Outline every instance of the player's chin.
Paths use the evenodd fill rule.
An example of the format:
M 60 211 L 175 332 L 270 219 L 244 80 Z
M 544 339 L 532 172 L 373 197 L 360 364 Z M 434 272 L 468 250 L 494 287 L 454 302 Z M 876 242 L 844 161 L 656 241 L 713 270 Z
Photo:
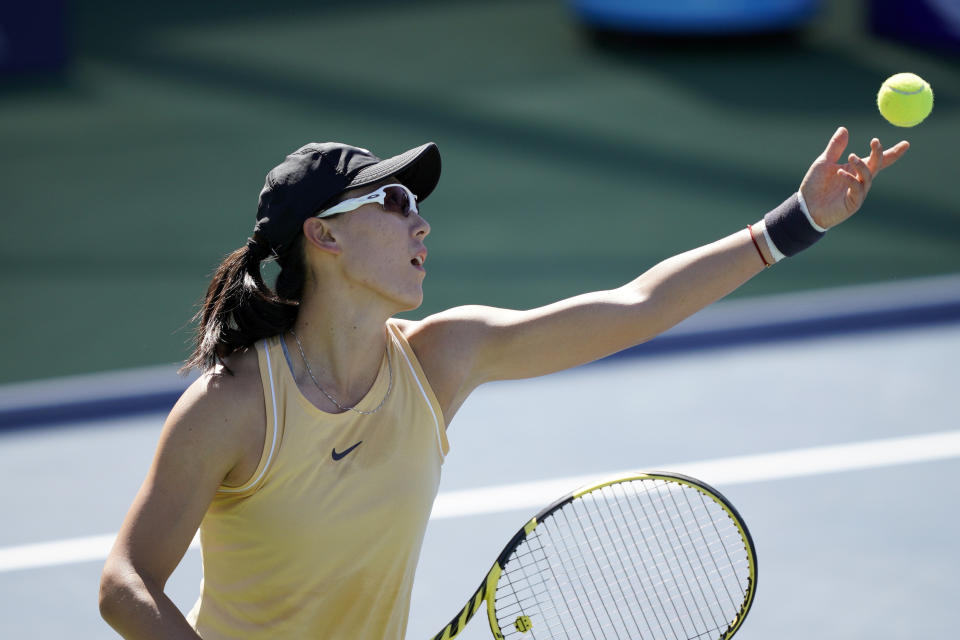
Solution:
M 415 291 L 411 291 L 402 296 L 398 301 L 401 305 L 401 312 L 414 310 L 418 308 L 422 305 L 424 297 L 423 291 L 421 287 L 417 287 Z

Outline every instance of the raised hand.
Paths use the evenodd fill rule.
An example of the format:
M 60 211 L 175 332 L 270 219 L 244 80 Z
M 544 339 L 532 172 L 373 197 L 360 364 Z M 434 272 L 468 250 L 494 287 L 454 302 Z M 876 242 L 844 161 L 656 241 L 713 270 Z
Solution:
M 907 141 L 901 141 L 889 150 L 884 150 L 878 138 L 871 139 L 869 156 L 863 159 L 853 153 L 849 154 L 846 164 L 838 164 L 848 142 L 849 134 L 846 128 L 840 127 L 833 135 L 824 151 L 812 164 L 801 184 L 800 191 L 815 222 L 822 227 L 829 228 L 837 225 L 853 215 L 862 205 L 877 173 L 893 164 L 906 152 L 910 145 Z

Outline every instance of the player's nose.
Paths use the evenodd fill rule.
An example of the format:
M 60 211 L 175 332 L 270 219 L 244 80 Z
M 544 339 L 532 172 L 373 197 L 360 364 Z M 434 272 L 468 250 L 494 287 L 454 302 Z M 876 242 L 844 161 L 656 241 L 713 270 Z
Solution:
M 427 236 L 431 230 L 430 224 L 422 217 L 417 213 L 413 214 L 414 218 L 413 233 L 414 237 L 418 237 L 422 238 Z

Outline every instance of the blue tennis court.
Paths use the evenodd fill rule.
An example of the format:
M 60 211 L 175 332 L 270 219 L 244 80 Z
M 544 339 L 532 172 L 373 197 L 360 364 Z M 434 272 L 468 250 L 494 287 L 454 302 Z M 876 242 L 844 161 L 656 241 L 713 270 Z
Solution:
M 949 278 L 728 303 L 699 314 L 645 351 L 539 379 L 487 385 L 474 393 L 450 427 L 451 449 L 420 562 L 407 637 L 424 639 L 439 630 L 465 603 L 508 538 L 540 506 L 591 477 L 629 469 L 669 469 L 695 475 L 721 489 L 747 519 L 759 551 L 758 598 L 738 638 L 800 638 L 822 635 L 850 638 L 946 637 L 959 621 L 954 601 L 960 589 L 956 484 L 960 477 L 960 443 L 955 396 L 960 338 L 957 279 Z M 0 431 L 0 478 L 6 488 L 0 500 L 4 523 L 0 531 L 0 637 L 93 639 L 115 637 L 97 613 L 97 584 L 105 552 L 149 464 L 164 415 L 159 411 Z M 172 577 L 166 590 L 180 607 L 188 610 L 200 591 L 199 551 L 193 548 Z M 20 410 L 38 388 L 22 385 L 3 389 L 4 410 Z M 490 638 L 482 612 L 460 637 Z M 855 332 L 847 324 L 853 307 L 872 311 Z M 91 398 L 91 379 L 70 381 Z M 790 317 L 792 333 L 772 330 Z M 741 337 L 748 326 L 759 341 Z M 59 382 L 64 397 L 71 384 Z M 756 322 L 765 317 L 766 335 Z

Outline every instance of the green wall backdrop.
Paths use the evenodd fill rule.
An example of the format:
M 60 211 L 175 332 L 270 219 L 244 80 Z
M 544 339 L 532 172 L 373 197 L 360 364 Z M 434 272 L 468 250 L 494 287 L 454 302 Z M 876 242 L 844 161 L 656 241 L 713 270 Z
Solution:
M 191 317 L 217 262 L 250 234 L 264 174 L 290 151 L 308 141 L 339 140 L 391 155 L 430 139 L 438 142 L 444 158 L 444 179 L 422 210 L 432 223 L 425 304 L 411 318 L 464 302 L 527 308 L 587 290 L 619 286 L 659 260 L 745 227 L 790 194 L 838 124 L 851 129 L 851 151 L 863 154 L 873 135 L 890 145 L 906 137 L 914 146 L 899 166 L 879 178 L 863 211 L 810 252 L 766 272 L 734 295 L 743 296 L 960 272 L 960 215 L 957 205 L 960 68 L 956 59 L 870 36 L 861 2 L 826 2 L 815 22 L 792 36 L 713 41 L 597 40 L 577 27 L 563 2 L 543 0 L 431 1 L 345 3 L 167 2 L 154 5 L 87 0 L 71 4 L 72 64 L 56 77 L 0 77 L 0 275 L 1 383 L 172 362 L 187 355 Z M 937 98 L 932 118 L 916 129 L 898 130 L 881 120 L 873 100 L 885 76 L 911 70 L 931 81 Z

